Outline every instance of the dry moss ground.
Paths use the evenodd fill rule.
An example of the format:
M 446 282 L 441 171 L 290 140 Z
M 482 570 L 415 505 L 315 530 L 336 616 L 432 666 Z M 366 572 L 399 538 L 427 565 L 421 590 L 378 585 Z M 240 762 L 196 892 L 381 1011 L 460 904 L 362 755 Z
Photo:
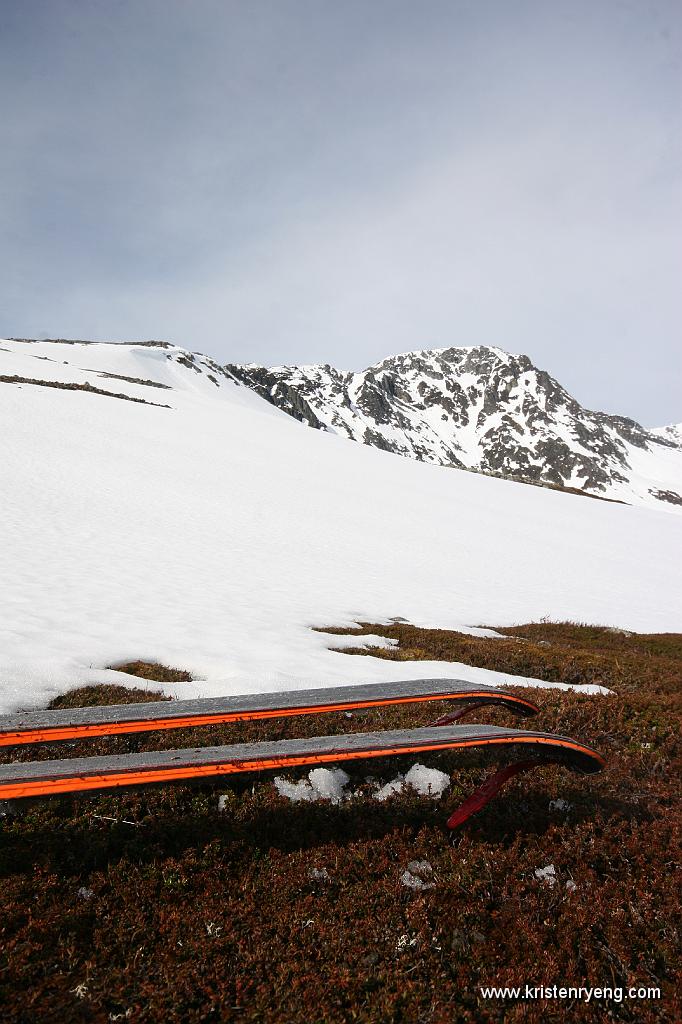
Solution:
M 554 766 L 520 780 L 453 837 L 442 827 L 448 808 L 480 779 L 483 769 L 450 753 L 427 761 L 452 773 L 453 788 L 443 803 L 406 795 L 383 804 L 359 798 L 341 806 L 288 803 L 278 796 L 268 776 L 235 777 L 235 781 L 33 801 L 0 820 L 0 871 L 4 906 L 0 928 L 0 1003 L 7 1022 L 124 1020 L 152 1022 L 219 1021 L 337 1022 L 566 1021 L 679 1021 L 682 1011 L 674 989 L 679 965 L 679 727 L 682 635 L 629 636 L 589 627 L 545 623 L 516 627 L 505 640 L 484 640 L 406 626 L 366 624 L 359 631 L 395 637 L 400 646 L 380 657 L 445 658 L 550 679 L 604 683 L 618 694 L 600 699 L 573 692 L 532 691 L 542 710 L 537 727 L 576 735 L 609 756 L 609 771 L 586 779 Z M 15 758 L 93 753 L 425 724 L 442 711 L 443 705 L 382 709 L 365 715 L 277 720 L 10 751 Z M 660 1000 L 503 1002 L 481 999 L 479 985 L 660 986 Z M 400 876 L 410 861 L 426 859 L 433 867 L 434 888 L 417 892 L 401 885 Z M 367 773 L 391 779 L 398 766 L 394 761 L 347 768 L 357 788 Z M 557 871 L 554 887 L 535 878 L 535 870 L 552 863 Z M 122 691 L 97 689 L 96 702 L 120 702 Z M 506 711 L 491 709 L 480 713 L 490 722 L 509 722 Z M 151 700 L 148 689 L 124 691 L 128 699 Z M 226 812 L 218 813 L 217 798 L 227 795 Z M 560 797 L 570 806 L 549 805 Z
M 171 683 L 178 682 L 190 682 L 192 678 L 191 674 L 185 670 L 161 665 L 156 662 L 149 662 L 138 660 L 113 666 L 116 670 L 148 681 L 167 682 Z

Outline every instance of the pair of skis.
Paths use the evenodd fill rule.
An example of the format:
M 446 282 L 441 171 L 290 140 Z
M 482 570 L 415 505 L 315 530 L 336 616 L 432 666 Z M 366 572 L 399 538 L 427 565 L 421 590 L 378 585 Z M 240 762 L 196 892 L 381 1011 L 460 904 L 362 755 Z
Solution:
M 492 775 L 448 818 L 448 827 L 455 828 L 483 806 L 515 775 L 553 761 L 583 773 L 596 773 L 605 766 L 602 756 L 572 738 L 553 734 L 481 725 L 455 725 L 464 715 L 483 705 L 499 705 L 522 717 L 537 714 L 537 706 L 525 698 L 489 687 L 448 679 L 408 681 L 217 698 L 26 713 L 0 717 L 0 747 L 167 730 L 239 721 L 356 710 L 435 701 L 452 701 L 457 707 L 426 728 L 384 731 L 96 757 L 83 757 L 37 762 L 18 762 L 0 765 L 0 799 L 14 799 L 146 784 L 190 780 L 232 774 L 455 749 L 482 749 L 512 757 L 512 762 Z

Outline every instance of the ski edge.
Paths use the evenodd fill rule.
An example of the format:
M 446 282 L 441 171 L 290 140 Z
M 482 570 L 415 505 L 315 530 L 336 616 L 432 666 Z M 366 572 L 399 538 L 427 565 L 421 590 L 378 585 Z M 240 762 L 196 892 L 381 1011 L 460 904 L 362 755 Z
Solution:
M 254 772 L 355 760 L 497 746 L 526 748 L 532 746 L 542 760 L 558 762 L 586 775 L 602 771 L 606 763 L 602 755 L 572 738 L 550 734 L 517 732 L 487 727 L 485 733 L 463 735 L 472 731 L 466 727 L 432 729 L 310 738 L 306 751 L 306 741 L 285 740 L 267 744 L 243 744 L 230 747 L 199 748 L 155 752 L 151 755 L 114 755 L 110 758 L 79 758 L 62 761 L 26 762 L 0 766 L 0 799 L 13 799 L 136 785 L 182 781 L 228 774 Z M 294 750 L 297 743 L 304 747 L 299 751 Z M 154 757 L 162 763 L 153 764 Z
M 244 696 L 177 702 L 157 702 L 134 705 L 116 705 L 51 712 L 40 712 L 0 717 L 0 746 L 10 746 L 197 727 L 234 722 L 395 706 L 405 704 L 428 703 L 440 700 L 468 702 L 472 707 L 487 705 L 503 706 L 520 716 L 529 717 L 538 713 L 538 706 L 526 698 L 490 687 L 465 685 L 457 681 L 460 688 L 390 695 L 366 695 L 352 694 L 352 690 L 369 688 L 344 687 L 325 692 L 341 694 L 341 699 L 305 703 L 312 691 L 288 691 L 286 696 L 293 698 L 300 692 L 302 703 L 288 706 L 282 702 L 277 706 L 278 694 L 274 696 L 274 707 L 257 707 L 258 695 L 247 695 L 255 706 L 229 709 L 229 705 L 247 701 Z M 384 684 L 375 684 L 377 692 Z M 319 689 L 320 699 L 326 690 Z

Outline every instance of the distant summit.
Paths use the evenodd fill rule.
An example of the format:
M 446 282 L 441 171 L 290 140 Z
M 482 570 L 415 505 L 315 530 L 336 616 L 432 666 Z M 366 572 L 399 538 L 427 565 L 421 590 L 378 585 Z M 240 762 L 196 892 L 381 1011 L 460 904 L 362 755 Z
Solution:
M 652 428 L 650 433 L 658 436 L 682 449 L 682 422 L 661 427 Z
M 677 463 L 673 467 L 666 458 L 668 450 L 682 446 L 682 429 L 679 425 L 649 431 L 630 418 L 586 410 L 549 373 L 536 367 L 526 355 L 513 355 L 493 346 L 427 349 L 391 356 L 360 372 L 345 372 L 326 365 L 268 367 L 230 364 L 225 369 L 272 404 L 305 423 L 393 453 L 437 465 L 457 467 L 537 483 L 578 490 L 625 502 L 636 498 L 654 502 L 682 503 Z M 677 485 L 669 484 L 672 471 Z

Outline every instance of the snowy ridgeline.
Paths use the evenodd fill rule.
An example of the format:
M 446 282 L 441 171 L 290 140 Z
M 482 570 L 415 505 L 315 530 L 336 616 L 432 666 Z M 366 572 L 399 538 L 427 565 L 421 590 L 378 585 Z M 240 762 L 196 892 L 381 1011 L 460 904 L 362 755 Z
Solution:
M 607 498 L 682 512 L 682 436 L 676 426 L 647 430 L 629 418 L 584 409 L 550 374 L 534 366 L 526 355 L 513 355 L 498 348 L 479 346 L 415 351 L 389 357 L 359 373 L 340 371 L 328 365 L 261 367 L 254 365 L 228 365 L 230 372 L 268 401 L 306 424 L 388 451 L 436 465 L 452 466 L 552 485 L 575 488 Z
M 190 671 L 194 682 L 152 687 L 184 698 L 420 677 L 455 677 L 484 683 L 529 683 L 503 675 L 441 662 L 394 662 L 328 651 L 344 642 L 310 627 L 402 618 L 415 624 L 446 628 L 568 619 L 646 631 L 675 631 L 681 622 L 682 519 L 669 513 L 609 503 L 420 463 L 306 427 L 234 382 L 211 361 L 170 346 L 0 342 L 0 533 L 3 551 L 0 590 L 0 710 L 38 707 L 59 692 L 90 682 L 131 682 L 109 667 L 131 659 L 154 660 Z

